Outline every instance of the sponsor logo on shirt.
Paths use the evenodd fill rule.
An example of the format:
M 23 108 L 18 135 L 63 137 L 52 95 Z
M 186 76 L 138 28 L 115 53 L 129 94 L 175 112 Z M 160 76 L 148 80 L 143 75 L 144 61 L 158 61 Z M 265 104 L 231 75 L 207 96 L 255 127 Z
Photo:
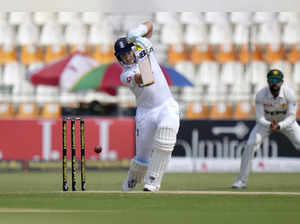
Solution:
M 126 78 L 126 82 L 129 83 L 131 82 L 132 78 L 131 76 L 127 76 Z
M 147 51 L 143 50 L 139 53 L 139 56 L 137 56 L 141 59 L 146 56 L 146 52 Z
M 272 107 L 272 104 L 264 104 L 265 107 Z

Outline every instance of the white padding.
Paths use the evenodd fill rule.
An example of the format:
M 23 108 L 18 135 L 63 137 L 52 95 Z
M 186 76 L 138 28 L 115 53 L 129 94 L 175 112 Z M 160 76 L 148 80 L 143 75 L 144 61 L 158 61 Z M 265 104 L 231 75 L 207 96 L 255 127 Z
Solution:
M 163 175 L 166 169 L 168 164 L 171 157 L 172 151 L 168 150 L 163 150 L 156 148 L 153 152 L 149 165 L 145 178 L 144 183 L 145 181 L 145 188 L 147 188 L 152 191 L 157 191 L 159 190 Z
M 154 148 L 162 150 L 171 151 L 173 151 L 174 146 L 176 142 L 176 139 L 177 133 L 174 129 L 166 127 L 160 127 L 156 132 L 155 137 Z
M 130 167 L 128 173 L 128 181 L 132 181 L 136 184 L 138 183 L 142 183 L 144 177 L 146 173 L 147 168 L 147 164 L 139 161 L 138 162 L 135 158 L 131 160 L 131 162 Z

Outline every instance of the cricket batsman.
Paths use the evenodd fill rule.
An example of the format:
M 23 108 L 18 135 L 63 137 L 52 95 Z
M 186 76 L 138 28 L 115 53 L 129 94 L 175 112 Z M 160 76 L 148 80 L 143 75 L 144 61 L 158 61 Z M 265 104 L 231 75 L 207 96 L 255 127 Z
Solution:
M 140 183 L 144 183 L 144 191 L 149 191 L 154 192 L 159 191 L 164 173 L 166 169 L 176 142 L 177 134 L 179 127 L 179 108 L 178 104 L 173 98 L 166 80 L 161 70 L 153 51 L 152 45 L 149 39 L 152 34 L 152 22 L 148 21 L 129 31 L 127 37 L 120 38 L 115 42 L 114 49 L 116 57 L 123 68 L 123 71 L 120 78 L 123 84 L 130 87 L 136 98 L 137 107 L 135 120 L 136 124 L 136 155 L 131 161 L 128 176 L 124 181 L 121 189 L 126 192 L 135 188 L 136 184 Z M 144 57 L 149 57 L 154 83 L 147 86 L 143 85 L 143 81 L 140 70 L 138 65 Z
M 288 85 L 284 84 L 284 75 L 279 69 L 273 69 L 268 72 L 267 77 L 268 86 L 265 87 L 257 93 L 255 102 L 256 118 L 256 124 L 250 135 L 241 159 L 240 173 L 232 187 L 233 188 L 245 188 L 249 173 L 254 152 L 259 148 L 264 138 L 276 131 L 280 132 L 286 136 L 293 144 L 297 150 L 300 150 L 300 128 L 296 120 L 296 98 L 295 93 Z

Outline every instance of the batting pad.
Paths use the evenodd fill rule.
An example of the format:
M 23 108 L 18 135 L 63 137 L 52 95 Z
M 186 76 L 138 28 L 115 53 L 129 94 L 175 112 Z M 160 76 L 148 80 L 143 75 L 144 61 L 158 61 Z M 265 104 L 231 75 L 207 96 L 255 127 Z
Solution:
M 158 191 L 163 177 L 163 175 L 166 169 L 168 164 L 171 157 L 172 151 L 163 150 L 159 149 L 155 149 L 153 152 L 145 178 L 144 183 L 145 181 L 145 188 L 147 188 L 152 191 Z
M 152 155 L 147 172 L 145 178 L 145 188 L 147 188 L 152 191 L 158 191 L 165 171 L 169 162 L 174 146 L 176 142 L 176 136 L 177 134 L 175 130 L 171 128 L 167 127 L 161 127 L 156 131 L 154 145 L 154 149 Z
M 144 177 L 146 173 L 147 168 L 147 164 L 139 161 L 134 158 L 131 160 L 130 167 L 128 173 L 128 180 L 132 180 L 137 183 L 142 183 Z
M 162 127 L 158 129 L 155 134 L 155 138 L 154 147 L 159 149 L 169 151 L 173 151 L 174 146 L 176 142 L 176 138 L 177 132 L 172 128 L 164 127 Z

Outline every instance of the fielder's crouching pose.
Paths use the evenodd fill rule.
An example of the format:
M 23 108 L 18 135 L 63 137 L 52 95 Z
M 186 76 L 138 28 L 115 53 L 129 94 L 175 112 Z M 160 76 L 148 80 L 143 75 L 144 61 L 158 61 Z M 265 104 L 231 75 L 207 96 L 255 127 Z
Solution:
M 273 131 L 278 131 L 286 135 L 296 148 L 298 150 L 300 150 L 300 128 L 296 120 L 296 97 L 294 91 L 285 84 L 283 84 L 283 73 L 279 70 L 275 69 L 268 72 L 267 77 L 268 85 L 258 92 L 256 96 L 255 108 L 256 112 L 256 125 L 251 132 L 245 149 L 242 156 L 240 169 L 240 173 L 232 187 L 233 188 L 245 188 L 249 173 L 254 152 L 259 148 L 264 138 L 271 134 Z
M 121 81 L 131 89 L 136 97 L 137 108 L 135 120 L 136 122 L 136 155 L 131 161 L 130 167 L 128 172 L 128 176 L 123 183 L 122 188 L 123 191 L 130 191 L 139 183 L 144 183 L 144 191 L 150 191 L 154 192 L 159 191 L 163 175 L 166 169 L 176 142 L 177 133 L 179 128 L 179 108 L 177 103 L 172 96 L 166 80 L 154 55 L 151 43 L 148 38 L 152 35 L 152 22 L 145 22 L 129 32 L 127 37 L 124 37 L 117 40 L 114 47 L 115 51 L 115 55 L 123 68 L 123 72 L 121 75 Z M 154 84 L 147 86 L 142 86 L 142 80 L 138 64 L 141 59 L 148 54 L 151 64 L 152 73 L 154 77 Z

